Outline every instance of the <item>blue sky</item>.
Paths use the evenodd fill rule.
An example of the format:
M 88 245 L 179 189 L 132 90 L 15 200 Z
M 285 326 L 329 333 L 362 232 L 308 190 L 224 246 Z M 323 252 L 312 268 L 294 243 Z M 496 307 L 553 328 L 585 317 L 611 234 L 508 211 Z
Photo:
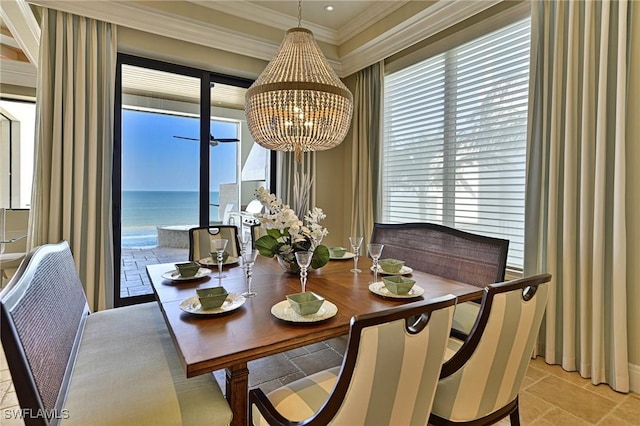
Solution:
M 178 116 L 130 110 L 123 110 L 122 135 L 122 190 L 127 191 L 134 190 L 159 191 L 198 191 L 199 167 L 198 141 L 174 138 L 173 135 L 196 138 L 199 136 L 198 118 Z M 211 149 L 210 165 L 212 190 L 216 190 L 220 183 L 231 183 L 236 181 L 236 157 L 237 143 L 221 143 Z M 232 122 L 212 121 L 212 133 L 219 138 L 236 138 L 236 124 Z

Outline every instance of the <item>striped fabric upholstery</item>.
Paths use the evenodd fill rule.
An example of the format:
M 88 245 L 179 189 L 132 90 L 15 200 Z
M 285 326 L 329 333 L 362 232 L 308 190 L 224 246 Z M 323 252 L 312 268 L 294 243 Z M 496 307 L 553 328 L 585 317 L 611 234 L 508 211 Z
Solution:
M 415 334 L 407 330 L 405 316 L 389 321 L 364 327 L 358 332 L 358 317 L 352 320 L 350 342 L 342 367 L 320 372 L 273 391 L 267 397 L 280 414 L 291 421 L 307 419 L 324 410 L 335 401 L 337 410 L 330 418 L 315 417 L 310 424 L 361 425 L 423 425 L 427 424 L 447 342 L 453 314 L 453 297 L 449 296 L 449 305 L 431 312 L 428 325 Z M 252 405 L 253 425 L 269 425 L 256 407 Z M 416 302 L 387 312 L 403 309 L 408 313 L 417 311 L 406 309 L 406 306 L 420 304 L 427 307 L 430 302 Z M 341 380 L 345 385 L 346 392 L 341 397 L 339 390 Z M 351 346 L 356 334 L 360 336 L 359 344 Z M 351 377 L 349 369 L 353 365 Z
M 486 292 L 480 314 L 481 320 L 479 326 L 464 343 L 451 338 L 445 359 L 449 359 L 443 368 L 442 377 L 437 387 L 433 410 L 433 415 L 452 422 L 464 422 L 483 418 L 513 403 L 517 398 L 536 340 L 547 301 L 549 274 L 490 286 Z M 547 280 L 539 284 L 535 293 L 530 300 L 524 300 L 523 289 L 535 280 L 539 282 Z M 469 356 L 452 374 L 448 374 L 447 363 L 456 364 L 462 361 L 456 358 Z M 465 346 L 473 347 L 476 343 L 475 350 L 467 348 L 465 355 Z M 508 291 L 493 291 L 499 289 Z
M 288 384 L 269 393 L 268 397 L 280 413 L 291 420 L 302 420 L 313 416 L 322 406 L 327 400 L 339 376 L 340 367 L 335 367 L 330 369 L 319 372 Z M 257 426 L 260 425 L 268 425 L 268 423 L 260 414 L 257 408 L 253 405 L 253 424 Z

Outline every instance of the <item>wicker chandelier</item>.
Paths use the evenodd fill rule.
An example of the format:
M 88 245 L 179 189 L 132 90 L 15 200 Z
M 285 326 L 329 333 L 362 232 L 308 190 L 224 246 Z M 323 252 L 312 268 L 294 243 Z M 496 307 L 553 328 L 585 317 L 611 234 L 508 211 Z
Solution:
M 312 32 L 300 26 L 301 18 L 301 7 L 299 2 L 299 27 L 289 29 L 276 55 L 245 94 L 245 111 L 250 132 L 257 143 L 268 149 L 295 152 L 296 160 L 300 161 L 302 152 L 326 150 L 335 147 L 343 141 L 350 126 L 353 107 L 353 95 L 340 80 L 322 53 L 313 36 Z

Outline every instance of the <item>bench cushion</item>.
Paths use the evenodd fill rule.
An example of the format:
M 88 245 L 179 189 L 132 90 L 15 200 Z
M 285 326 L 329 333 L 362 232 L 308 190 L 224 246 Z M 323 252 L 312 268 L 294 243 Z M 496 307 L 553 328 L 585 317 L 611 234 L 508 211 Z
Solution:
M 452 328 L 460 331 L 467 335 L 470 334 L 480 311 L 480 304 L 474 301 L 470 301 L 468 302 L 460 303 L 456 305 Z
M 209 374 L 187 379 L 157 302 L 96 312 L 88 316 L 65 405 L 69 418 L 63 421 L 63 425 L 201 425 L 208 424 L 221 425 L 230 423 L 232 414 L 213 375 Z

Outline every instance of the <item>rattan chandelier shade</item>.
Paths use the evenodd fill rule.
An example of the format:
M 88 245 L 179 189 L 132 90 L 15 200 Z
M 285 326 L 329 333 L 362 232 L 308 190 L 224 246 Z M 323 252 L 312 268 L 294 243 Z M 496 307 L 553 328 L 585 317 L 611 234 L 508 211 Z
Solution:
M 350 125 L 353 108 L 353 95 L 340 80 L 325 58 L 315 40 L 311 31 L 298 27 L 288 30 L 278 52 L 259 77 L 247 91 L 245 97 L 245 111 L 250 132 L 257 143 L 268 149 L 284 151 L 295 151 L 298 160 L 302 152 L 326 150 L 337 146 L 344 140 Z

